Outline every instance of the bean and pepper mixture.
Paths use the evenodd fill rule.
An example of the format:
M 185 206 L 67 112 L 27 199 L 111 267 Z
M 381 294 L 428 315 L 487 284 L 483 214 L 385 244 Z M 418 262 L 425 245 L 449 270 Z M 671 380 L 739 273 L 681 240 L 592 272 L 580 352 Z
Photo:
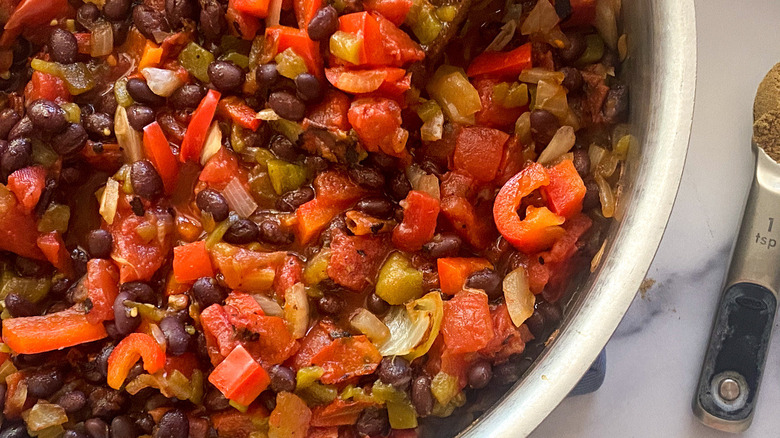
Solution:
M 625 53 L 625 37 L 618 37 L 619 1 L 603 0 L 229 0 L 4 0 L 0 2 L 0 284 L 2 335 L 0 347 L 0 438 L 253 437 L 415 437 L 421 417 L 452 415 L 476 389 L 513 383 L 523 374 L 563 316 L 559 300 L 581 262 L 598 264 L 604 223 L 619 212 L 620 177 L 633 142 L 622 123 L 628 110 L 628 91 L 615 77 Z

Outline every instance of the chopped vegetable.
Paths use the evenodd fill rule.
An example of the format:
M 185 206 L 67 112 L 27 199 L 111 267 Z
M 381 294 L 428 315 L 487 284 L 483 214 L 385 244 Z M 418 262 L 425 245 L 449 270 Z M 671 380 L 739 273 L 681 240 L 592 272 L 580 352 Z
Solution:
M 427 353 L 430 349 L 439 333 L 443 316 L 443 303 L 439 292 L 432 292 L 404 306 L 394 306 L 382 320 L 391 332 L 388 340 L 379 346 L 380 353 L 384 356 L 394 356 L 399 355 L 410 361 Z
M 139 359 L 143 359 L 143 367 L 148 373 L 153 374 L 162 369 L 165 364 L 165 353 L 154 338 L 146 334 L 140 333 L 131 333 L 121 340 L 113 350 L 108 359 L 108 385 L 114 389 L 119 389 L 123 384 L 130 370 Z
M 476 352 L 486 347 L 494 335 L 487 295 L 482 291 L 466 289 L 459 292 L 451 299 L 444 303 L 444 314 L 441 329 L 444 342 L 449 352 L 455 354 Z
M 527 43 L 519 47 L 508 52 L 485 52 L 478 56 L 472 61 L 467 70 L 467 74 L 471 77 L 485 75 L 490 75 L 500 77 L 517 77 L 524 70 L 532 68 L 531 43 Z M 538 3 L 548 3 L 543 0 Z
M 216 111 L 218 102 L 221 96 L 219 92 L 214 90 L 209 90 L 193 114 L 182 142 L 181 151 L 179 155 L 180 162 L 185 162 L 189 160 L 196 161 L 200 159 L 208 131 Z
M 41 316 L 24 317 L 7 319 L 3 321 L 2 334 L 3 341 L 15 352 L 21 354 L 35 354 L 64 348 L 105 338 L 107 334 L 102 324 L 92 324 L 87 321 L 87 317 L 81 309 L 71 308 L 66 310 Z
M 494 267 L 488 260 L 480 258 L 469 258 L 451 257 L 449 258 L 441 258 L 437 259 L 437 268 L 441 290 L 444 294 L 454 295 L 462 290 L 469 276 L 473 273 L 480 270 Z
M 207 70 L 209 65 L 215 60 L 214 55 L 194 42 L 190 42 L 178 55 L 178 59 L 182 67 L 199 80 L 205 83 L 210 81 Z
M 521 266 L 509 273 L 503 280 L 503 288 L 507 309 L 514 325 L 518 327 L 526 321 L 534 312 L 535 296 L 531 291 L 526 270 Z
M 153 122 L 144 127 L 143 142 L 145 154 L 153 164 L 162 179 L 166 193 L 170 193 L 174 190 L 178 176 L 178 164 L 167 139 L 160 125 L 156 122 Z
M 437 101 L 449 120 L 456 123 L 469 124 L 474 124 L 473 115 L 482 108 L 478 92 L 468 80 L 463 70 L 452 66 L 444 65 L 437 69 L 426 88 L 430 96 Z
M 212 277 L 214 273 L 210 257 L 205 245 L 205 241 L 198 241 L 189 244 L 178 246 L 174 248 L 173 266 L 173 272 L 177 282 L 184 283 L 193 282 L 199 278 L 204 277 Z
M 376 285 L 376 294 L 389 303 L 393 305 L 399 305 L 420 297 L 423 292 L 422 286 L 423 280 L 422 273 L 411 266 L 410 262 L 405 256 L 398 252 L 394 252 L 389 256 L 380 269 Z
M 412 189 L 402 203 L 404 215 L 403 221 L 394 229 L 392 239 L 394 244 L 399 248 L 408 251 L 415 251 L 420 249 L 424 243 L 428 242 L 434 236 L 437 223 L 437 219 L 440 209 L 438 200 L 427 193 L 418 191 Z
M 268 374 L 251 356 L 243 346 L 237 345 L 230 353 L 211 373 L 208 380 L 230 400 L 244 406 L 249 406 L 252 402 L 270 383 L 270 378 Z

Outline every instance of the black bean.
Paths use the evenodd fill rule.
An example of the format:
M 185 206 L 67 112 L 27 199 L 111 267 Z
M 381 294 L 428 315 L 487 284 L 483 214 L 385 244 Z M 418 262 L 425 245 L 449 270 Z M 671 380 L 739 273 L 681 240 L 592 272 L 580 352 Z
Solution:
M 64 129 L 67 124 L 64 110 L 55 103 L 45 99 L 37 99 L 31 103 L 27 111 L 27 114 L 32 122 L 34 127 L 46 133 L 55 133 Z
M 110 257 L 113 243 L 113 237 L 109 231 L 102 229 L 97 229 L 89 232 L 87 239 L 87 249 L 91 256 L 95 258 L 106 258 Z
M 404 199 L 412 188 L 410 183 L 404 172 L 399 172 L 394 174 L 389 183 L 390 187 L 389 193 L 394 200 L 399 201 Z
M 567 35 L 570 45 L 559 51 L 559 54 L 562 60 L 570 63 L 576 61 L 584 52 L 587 46 L 585 37 L 579 33 L 568 33 Z
M 27 432 L 27 429 L 24 423 L 5 425 L 1 433 L 0 431 L 0 438 L 30 438 Z
M 19 113 L 12 108 L 4 108 L 0 113 L 0 139 L 6 139 L 8 136 L 11 130 L 21 119 Z
M 5 307 L 13 317 L 24 317 L 35 316 L 39 314 L 39 311 L 34 303 L 33 303 L 26 298 L 16 293 L 11 292 L 5 297 Z
M 191 292 L 196 301 L 200 304 L 201 308 L 204 309 L 212 305 L 221 303 L 228 295 L 227 291 L 212 277 L 202 277 L 195 281 L 191 289 Z
M 381 361 L 377 373 L 378 377 L 383 383 L 391 385 L 404 391 L 412 379 L 412 370 L 408 361 L 400 356 L 386 356 Z
M 157 120 L 166 135 L 169 139 L 175 140 L 175 142 L 180 143 L 186 133 L 186 127 L 182 125 L 172 113 L 168 112 L 164 112 L 158 116 Z
M 200 84 L 186 84 L 174 91 L 169 98 L 169 102 L 173 108 L 181 110 L 196 108 L 207 92 Z
M 156 34 L 170 30 L 161 10 L 160 12 L 151 7 L 143 4 L 139 4 L 134 7 L 132 15 L 132 21 L 140 32 L 147 38 L 156 41 L 159 36 L 155 37 Z
M 135 316 L 132 316 L 131 309 L 124 304 L 125 301 L 132 301 L 133 298 L 129 292 L 120 292 L 117 296 L 113 304 L 114 320 L 116 327 L 120 334 L 127 335 L 133 332 L 140 325 L 140 316 L 136 311 Z
M 219 91 L 227 92 L 238 91 L 243 82 L 244 74 L 241 68 L 229 61 L 214 61 L 209 65 L 207 70 L 210 81 Z
M 106 422 L 101 419 L 97 418 L 92 418 L 85 421 L 84 425 L 86 433 L 92 438 L 109 438 L 109 426 Z
M 433 395 L 431 391 L 431 381 L 430 377 L 423 375 L 419 375 L 412 381 L 411 390 L 411 400 L 419 416 L 422 416 L 430 414 L 433 408 L 434 402 Z
M 97 112 L 85 117 L 84 118 L 83 122 L 85 130 L 96 140 L 103 140 L 112 136 L 113 127 L 114 125 L 113 118 L 105 113 Z
M 55 368 L 43 370 L 31 375 L 26 378 L 28 396 L 36 398 L 48 398 L 62 387 L 64 383 L 64 373 Z
M 167 341 L 168 347 L 167 352 L 175 356 L 181 355 L 187 351 L 189 347 L 191 339 L 191 335 L 186 332 L 183 322 L 178 318 L 174 316 L 167 316 L 160 321 L 160 328 L 164 334 Z
M 156 295 L 151 286 L 143 282 L 137 281 L 123 283 L 120 287 L 120 292 L 125 292 L 129 294 L 130 300 L 147 303 L 156 303 Z
M 227 409 L 230 407 L 230 401 L 222 393 L 222 392 L 215 388 L 211 388 L 206 394 L 203 401 L 204 407 L 210 411 L 219 411 Z
M 586 192 L 585 196 L 583 200 L 583 210 L 587 211 L 591 210 L 600 206 L 599 189 L 598 185 L 593 178 L 585 178 L 584 183 L 586 188 Z
M 86 265 L 89 259 L 88 255 L 83 249 L 76 247 L 71 252 L 71 259 L 78 278 L 86 273 Z
M 147 413 L 140 413 L 135 415 L 135 424 L 144 434 L 149 435 L 152 433 L 155 425 L 154 419 Z
M 246 219 L 240 219 L 231 224 L 223 236 L 223 240 L 228 243 L 235 244 L 245 244 L 253 242 L 257 239 L 259 232 L 258 226 L 253 221 Z
M 15 171 L 31 164 L 32 144 L 30 140 L 26 138 L 17 138 L 10 141 L 0 157 L 0 162 L 2 166 L 2 170 L 4 174 L 9 175 Z
M 79 411 L 85 407 L 87 403 L 87 397 L 82 391 L 76 390 L 66 392 L 57 399 L 56 403 L 63 408 L 66 412 L 71 414 Z
M 573 163 L 577 171 L 581 176 L 585 176 L 589 174 L 590 170 L 590 160 L 589 155 L 587 150 L 583 148 L 573 150 Z
M 475 272 L 470 275 L 464 285 L 469 288 L 482 290 L 487 294 L 490 299 L 494 299 L 503 295 L 502 282 L 502 278 L 497 272 L 492 269 L 487 268 Z
M 351 179 L 360 185 L 370 189 L 377 190 L 383 188 L 385 183 L 384 175 L 378 170 L 376 168 L 368 166 L 356 166 L 349 169 L 349 175 Z
M 74 35 L 69 31 L 59 28 L 55 28 L 50 35 L 49 39 L 50 55 L 53 61 L 60 63 L 68 64 L 75 62 L 78 52 L 78 44 Z
M 394 213 L 395 207 L 391 201 L 383 197 L 371 197 L 362 199 L 355 205 L 354 209 L 356 210 L 377 218 L 388 219 L 392 217 Z
M 309 73 L 301 73 L 295 79 L 295 83 L 297 91 L 297 96 L 305 102 L 313 102 L 319 100 L 322 96 L 322 87 L 317 77 Z
M 291 243 L 293 239 L 293 237 L 290 232 L 283 230 L 278 221 L 271 219 L 265 219 L 259 225 L 259 230 L 258 239 L 263 242 L 273 245 L 285 245 Z
M 629 99 L 628 88 L 622 84 L 615 84 L 610 89 L 607 94 L 602 107 L 602 111 L 606 122 L 611 124 L 623 122 L 626 120 L 628 113 Z
M 346 307 L 346 303 L 344 299 L 338 295 L 332 294 L 326 294 L 318 299 L 316 303 L 318 311 L 322 314 L 327 315 L 335 315 L 339 313 Z
M 423 245 L 422 250 L 427 253 L 430 257 L 434 258 L 451 257 L 455 256 L 459 253 L 462 242 L 459 236 L 451 233 L 436 234 L 433 239 Z
M 89 403 L 93 416 L 108 418 L 112 418 L 123 410 L 127 403 L 127 398 L 124 393 L 119 391 L 102 387 L 97 387 L 88 395 Z M 130 369 L 130 376 L 137 370 L 138 374 L 143 373 L 143 367 L 139 361 L 140 368 Z
M 371 293 L 366 300 L 366 308 L 373 313 L 378 315 L 382 315 L 387 312 L 390 308 L 390 304 L 380 297 L 374 293 Z
M 131 167 L 130 176 L 133 189 L 136 194 L 147 199 L 153 199 L 163 193 L 163 183 L 159 174 L 152 164 L 147 160 L 141 160 L 133 163 Z
M 100 16 L 100 11 L 96 5 L 91 3 L 84 3 L 78 8 L 76 16 L 76 21 L 84 27 L 88 29 L 92 28 L 95 22 Z
M 130 0 L 106 0 L 103 10 L 104 15 L 110 20 L 121 20 L 125 18 L 129 12 L 132 1 Z
M 338 16 L 338 11 L 332 6 L 328 5 L 318 10 L 314 17 L 308 25 L 307 29 L 310 38 L 316 41 L 323 41 L 327 39 L 338 30 L 339 25 Z
M 546 110 L 541 110 L 537 109 L 532 111 L 530 114 L 531 135 L 534 141 L 542 145 L 548 144 L 560 127 L 560 123 L 555 115 Z
M 107 87 L 97 100 L 94 107 L 97 112 L 108 114 L 111 119 L 116 112 L 118 105 L 115 94 L 114 95 L 113 87 Z M 82 109 L 82 118 L 85 114 L 84 108 Z M 83 107 L 87 109 L 87 106 Z
M 142 131 L 145 126 L 155 121 L 155 113 L 153 109 L 147 106 L 134 104 L 128 107 L 126 112 L 127 114 L 128 122 L 133 129 L 137 131 Z
M 511 359 L 493 367 L 493 376 L 492 381 L 493 381 L 500 385 L 507 385 L 513 383 L 519 379 L 524 371 L 518 361 Z
M 152 91 L 144 80 L 137 78 L 132 78 L 127 81 L 126 87 L 128 92 L 134 101 L 155 107 L 165 104 L 165 98 L 157 95 Z
M 282 211 L 287 212 L 295 211 L 299 206 L 313 199 L 315 194 L 312 188 L 307 186 L 288 192 L 281 196 L 277 202 L 277 208 Z
M 139 434 L 138 428 L 133 420 L 128 416 L 123 415 L 114 418 L 111 423 L 110 428 L 110 438 L 136 438 Z
M 52 138 L 51 146 L 59 155 L 67 156 L 80 151 L 86 143 L 88 139 L 88 135 L 82 124 L 70 123 L 63 131 Z
M 258 66 L 255 72 L 256 81 L 260 87 L 264 87 L 267 89 L 274 85 L 278 81 L 280 77 L 275 63 L 271 63 L 267 64 L 263 64 Z
M 536 310 L 540 312 L 544 317 L 546 325 L 550 326 L 554 326 L 558 324 L 562 319 L 563 315 L 560 306 L 556 303 L 551 303 L 547 301 L 538 301 L 535 306 Z
M 178 409 L 173 409 L 166 412 L 161 418 L 158 425 L 158 429 L 154 435 L 155 438 L 187 438 L 189 435 L 189 421 L 186 414 L 182 411 Z
M 62 437 L 65 438 L 89 438 L 85 433 L 77 430 L 66 430 Z
M 178 27 L 182 25 L 184 20 L 192 19 L 195 11 L 195 7 L 192 0 L 165 0 L 165 9 L 168 22 L 174 27 Z
M 102 374 L 103 378 L 107 378 L 108 359 L 113 350 L 114 345 L 109 344 L 104 347 L 101 350 L 95 358 L 95 363 L 96 369 Z
M 288 138 L 282 135 L 274 135 L 269 142 L 269 149 L 278 157 L 284 160 L 290 161 L 294 161 L 298 158 L 299 154 L 294 145 Z
M 225 26 L 224 12 L 221 6 L 217 0 L 206 0 L 200 4 L 202 4 L 199 20 L 201 30 L 206 38 L 212 40 L 217 40 L 221 35 Z
M 281 117 L 293 121 L 298 121 L 304 118 L 306 106 L 303 101 L 293 94 L 287 91 L 282 90 L 271 93 L 268 100 L 268 104 L 275 113 Z
M 377 436 L 386 434 L 389 430 L 390 426 L 387 410 L 383 409 L 381 410 L 375 407 L 369 407 L 362 411 L 355 425 L 356 431 L 362 436 Z
M 201 211 L 208 213 L 210 213 L 215 221 L 220 222 L 228 218 L 230 210 L 229 206 L 224 196 L 214 189 L 207 188 L 199 192 L 196 198 L 196 204 Z
M 561 68 L 560 72 L 564 73 L 564 78 L 562 84 L 570 93 L 578 90 L 582 88 L 584 82 L 581 72 L 576 68 L 569 66 Z
M 469 386 L 475 389 L 480 389 L 487 386 L 492 378 L 493 373 L 491 364 L 486 360 L 482 359 L 476 361 L 469 370 L 467 377 Z
M 25 116 L 15 124 L 8 134 L 8 141 L 18 138 L 26 138 L 31 137 L 35 129 L 32 124 L 32 122 L 28 116 Z
M 296 373 L 291 368 L 281 365 L 275 365 L 269 370 L 270 378 L 271 378 L 270 387 L 274 392 L 294 392 L 296 385 Z
M 126 19 L 115 21 L 111 22 L 113 37 L 113 42 L 115 46 L 123 45 L 126 40 L 130 29 L 130 21 Z

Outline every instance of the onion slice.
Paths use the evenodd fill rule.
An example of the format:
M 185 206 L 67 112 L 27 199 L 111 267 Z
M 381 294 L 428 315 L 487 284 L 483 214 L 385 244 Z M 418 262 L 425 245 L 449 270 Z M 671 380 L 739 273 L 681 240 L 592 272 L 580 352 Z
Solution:
M 209 159 L 221 149 L 222 145 L 222 132 L 217 121 L 213 121 L 207 133 L 200 159 L 201 165 L 205 166 Z
M 182 81 L 174 72 L 170 70 L 152 67 L 147 67 L 141 70 L 142 75 L 144 76 L 151 91 L 157 95 L 164 97 L 169 97 L 172 93 L 183 85 Z
M 114 126 L 114 131 L 119 145 L 124 157 L 126 163 L 130 164 L 140 160 L 144 157 L 142 141 L 142 134 L 131 127 L 128 120 L 126 109 L 119 104 L 115 113 Z
M 527 274 L 525 269 L 521 266 L 510 272 L 503 280 L 503 288 L 505 300 L 510 317 L 515 326 L 519 327 L 533 314 L 535 302 L 535 295 L 531 292 Z
M 308 327 L 309 319 L 309 307 L 308 298 L 303 283 L 299 282 L 285 290 L 284 317 L 292 334 L 295 339 L 299 339 L 305 336 Z
M 107 224 L 111 225 L 114 221 L 117 209 L 119 194 L 119 182 L 110 177 L 107 181 L 106 185 L 100 198 L 100 205 L 99 212 Z
M 574 130 L 571 126 L 565 125 L 560 127 L 548 145 L 541 153 L 537 161 L 541 164 L 545 165 L 551 163 L 571 150 L 575 143 L 575 135 Z
M 258 207 L 251 195 L 245 188 L 238 178 L 233 178 L 226 186 L 222 193 L 230 206 L 240 217 L 245 218 L 251 215 Z
M 360 308 L 354 313 L 350 319 L 350 325 L 368 337 L 373 343 L 382 345 L 388 338 L 389 340 L 391 334 L 389 329 L 376 315 L 364 308 Z
M 261 294 L 253 294 L 252 296 L 257 303 L 259 304 L 263 311 L 267 316 L 284 317 L 284 311 L 282 307 L 273 299 L 265 295 Z
M 443 303 L 439 292 L 431 292 L 422 297 L 403 306 L 394 306 L 384 318 L 384 322 L 390 331 L 390 337 L 382 344 L 377 347 L 383 356 L 403 355 L 405 359 L 412 361 L 428 352 L 439 333 L 443 316 Z

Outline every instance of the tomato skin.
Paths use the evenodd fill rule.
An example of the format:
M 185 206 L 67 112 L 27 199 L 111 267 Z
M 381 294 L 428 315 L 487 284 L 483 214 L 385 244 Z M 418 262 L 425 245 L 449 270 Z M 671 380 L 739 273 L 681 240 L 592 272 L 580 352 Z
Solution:
M 441 328 L 445 345 L 450 352 L 455 354 L 462 353 L 472 353 L 485 348 L 494 337 L 493 324 L 489 308 L 487 295 L 481 291 L 468 289 L 457 293 L 453 298 L 444 303 L 444 316 Z
M 30 166 L 14 171 L 8 178 L 8 187 L 14 194 L 19 202 L 26 212 L 30 212 L 34 209 L 38 202 L 45 185 L 46 171 L 43 167 L 37 166 Z
M 172 243 L 173 221 L 170 214 L 147 210 L 146 216 L 137 216 L 130 211 L 128 206 L 117 210 L 117 216 L 112 224 L 107 227 L 112 235 L 114 244 L 112 253 L 112 257 L 119 266 L 121 283 L 133 281 L 148 281 L 162 265 L 166 256 L 170 251 Z M 157 227 L 158 236 L 149 241 L 144 240 L 136 231 L 137 227 L 145 223 L 150 223 Z
M 516 328 L 512 322 L 505 303 L 501 303 L 494 308 L 490 310 L 493 327 L 494 336 L 485 347 L 478 352 L 497 363 L 505 361 L 514 354 L 521 354 L 525 349 L 525 344 L 534 338 L 527 326 L 524 324 Z

